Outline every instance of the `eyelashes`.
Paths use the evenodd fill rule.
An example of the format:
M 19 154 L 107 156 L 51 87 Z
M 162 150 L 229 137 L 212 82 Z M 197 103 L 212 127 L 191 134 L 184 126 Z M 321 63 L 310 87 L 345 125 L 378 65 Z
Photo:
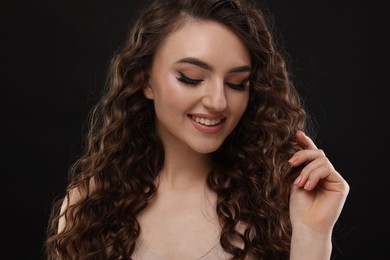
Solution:
M 225 83 L 226 85 L 235 90 L 244 91 L 246 88 L 246 83 L 248 82 L 247 80 L 239 84 L 227 83 Z
M 177 80 L 185 85 L 194 86 L 196 86 L 200 84 L 200 83 L 204 81 L 199 79 L 194 79 L 187 76 L 181 72 L 179 72 L 180 76 L 176 78 L 178 79 Z M 242 91 L 246 89 L 246 86 L 248 82 L 248 80 L 244 80 L 242 83 L 238 84 L 230 83 L 226 82 L 225 84 L 232 89 Z
M 180 73 L 180 76 L 177 78 L 179 82 L 186 84 L 184 85 L 189 85 L 193 86 L 197 85 L 203 81 L 204 80 L 193 79 L 188 77 L 184 74 L 182 72 L 178 72 Z

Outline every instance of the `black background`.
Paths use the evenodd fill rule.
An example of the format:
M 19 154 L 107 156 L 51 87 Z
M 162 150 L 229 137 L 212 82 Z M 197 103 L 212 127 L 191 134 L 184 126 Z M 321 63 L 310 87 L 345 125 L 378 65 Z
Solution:
M 1 176 L 0 183 L 1 213 L 1 259 L 41 259 L 42 247 L 52 200 L 63 195 L 66 183 L 68 166 L 80 155 L 83 139 L 83 125 L 90 107 L 95 103 L 104 84 L 106 67 L 110 57 L 126 36 L 128 26 L 140 1 L 104 0 L 17 1 L 7 0 L 1 2 L 0 14 L 1 70 L 0 112 Z M 315 141 L 319 147 L 324 149 L 337 170 L 346 178 L 351 188 L 345 207 L 335 228 L 334 259 L 382 259 L 387 255 L 389 226 L 389 137 L 388 52 L 389 47 L 387 39 L 389 20 L 386 8 L 373 2 L 367 3 L 351 1 L 274 1 L 262 2 L 273 13 L 279 33 L 278 40 L 290 55 L 290 63 L 295 75 L 296 84 L 303 97 L 310 112 L 316 118 L 318 135 Z

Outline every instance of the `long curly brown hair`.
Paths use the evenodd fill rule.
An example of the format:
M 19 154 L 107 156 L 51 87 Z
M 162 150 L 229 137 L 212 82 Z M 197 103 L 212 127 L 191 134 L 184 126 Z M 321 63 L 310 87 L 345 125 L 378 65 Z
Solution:
M 281 51 L 276 49 L 269 22 L 263 13 L 253 5 L 239 0 L 157 0 L 149 4 L 133 25 L 127 42 L 112 60 L 106 89 L 102 98 L 91 113 L 85 154 L 70 167 L 70 181 L 65 198 L 64 209 L 60 211 L 62 200 L 57 201 L 53 207 L 45 246 L 48 259 L 130 259 L 140 232 L 140 225 L 136 217 L 147 205 L 157 189 L 155 181 L 164 163 L 164 151 L 154 125 L 155 115 L 153 102 L 145 98 L 142 90 L 148 80 L 149 74 L 156 51 L 167 36 L 178 28 L 189 18 L 217 22 L 228 27 L 243 41 L 250 53 L 253 71 L 250 80 L 250 99 L 247 108 L 238 125 L 213 155 L 214 163 L 207 180 L 208 187 L 217 194 L 216 210 L 222 227 L 220 242 L 224 250 L 232 255 L 232 259 L 243 259 L 247 256 L 253 256 L 257 259 L 288 259 L 292 229 L 289 217 L 289 197 L 292 183 L 298 169 L 291 169 L 288 163 L 289 157 L 300 148 L 294 140 L 297 129 L 304 129 L 307 119 L 301 100 L 293 85 Z M 69 194 L 77 188 L 80 199 L 69 205 Z M 67 225 L 58 233 L 59 220 L 63 216 Z M 245 223 L 245 233 L 237 230 L 237 223 Z M 237 239 L 243 243 L 243 247 L 235 247 Z

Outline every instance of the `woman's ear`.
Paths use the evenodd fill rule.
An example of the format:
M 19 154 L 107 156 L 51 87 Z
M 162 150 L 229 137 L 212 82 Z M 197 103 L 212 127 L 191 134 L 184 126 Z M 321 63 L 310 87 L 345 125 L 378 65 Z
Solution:
M 143 90 L 144 96 L 148 99 L 153 100 L 154 98 L 153 92 L 152 88 L 148 85 L 144 85 Z

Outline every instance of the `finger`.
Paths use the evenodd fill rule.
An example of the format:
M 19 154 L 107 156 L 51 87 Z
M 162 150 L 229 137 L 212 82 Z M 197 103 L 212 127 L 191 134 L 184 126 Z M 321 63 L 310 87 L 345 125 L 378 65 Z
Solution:
M 318 170 L 316 169 L 322 168 L 323 166 L 328 164 L 328 161 L 326 157 L 321 157 L 311 162 L 304 167 L 301 171 L 299 175 L 296 179 L 294 183 L 299 187 L 303 187 L 311 177 L 310 176 Z
M 332 175 L 332 174 L 334 171 L 334 169 L 328 165 L 324 164 L 322 164 L 321 167 L 316 168 L 312 171 L 308 177 L 307 181 L 303 184 L 301 186 L 306 190 L 311 190 L 315 188 L 319 182 L 319 181 L 327 178 Z
M 296 136 L 297 141 L 306 147 L 306 148 L 311 149 L 317 149 L 317 147 L 311 138 L 304 133 L 303 131 L 299 130 L 298 129 Z
M 321 181 L 321 187 L 326 190 L 338 192 L 348 193 L 349 189 L 349 185 L 343 178 L 334 168 L 332 164 L 325 158 L 315 161 L 321 161 L 324 163 L 320 163 L 318 167 L 314 167 L 305 173 L 301 176 L 301 175 L 296 179 L 295 184 L 297 187 L 302 188 L 309 191 L 315 189 Z
M 289 162 L 291 166 L 295 167 L 300 165 L 305 162 L 310 162 L 320 157 L 322 157 L 326 158 L 324 151 L 320 149 L 315 149 L 317 150 L 302 150 L 297 152 L 290 158 Z
M 303 188 L 307 190 L 312 190 L 317 184 L 321 178 L 321 176 L 325 179 L 328 174 L 329 176 L 329 171 L 324 166 L 322 167 L 317 168 L 307 177 L 309 177 L 305 183 L 303 184 Z

